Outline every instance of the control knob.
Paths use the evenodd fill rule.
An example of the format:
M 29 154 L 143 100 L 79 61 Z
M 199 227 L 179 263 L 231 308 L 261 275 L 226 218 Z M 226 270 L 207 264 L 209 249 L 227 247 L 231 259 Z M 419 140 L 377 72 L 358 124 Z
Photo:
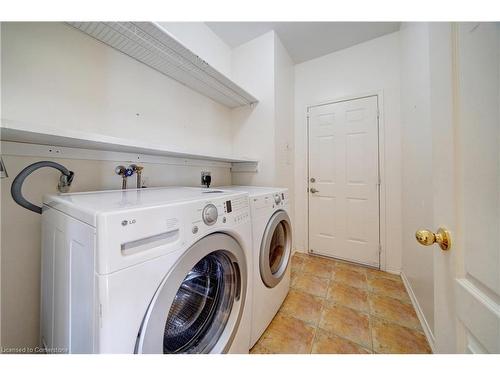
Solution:
M 216 206 L 212 204 L 209 204 L 204 207 L 202 214 L 202 218 L 205 224 L 210 226 L 216 223 L 218 216 L 218 212 Z
M 274 200 L 276 204 L 279 204 L 281 201 L 281 196 L 278 194 L 277 193 L 274 197 Z

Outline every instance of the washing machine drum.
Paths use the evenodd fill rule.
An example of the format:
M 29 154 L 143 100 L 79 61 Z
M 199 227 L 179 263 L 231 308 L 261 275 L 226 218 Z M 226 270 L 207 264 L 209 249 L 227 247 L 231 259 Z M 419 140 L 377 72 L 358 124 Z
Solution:
M 164 331 L 163 352 L 168 353 L 193 352 L 202 351 L 211 346 L 208 341 L 216 340 L 226 325 L 235 296 L 237 287 L 235 277 L 236 271 L 229 257 L 222 252 L 216 251 L 199 261 L 188 274 L 179 288 L 169 311 Z
M 213 234 L 199 241 L 187 251 L 171 273 L 166 277 L 152 302 L 143 324 L 136 351 L 144 353 L 163 353 L 167 354 L 190 353 L 226 352 L 229 348 L 236 332 L 243 311 L 246 286 L 246 265 L 244 253 L 239 245 L 232 237 L 222 234 Z
M 284 276 L 290 260 L 291 254 L 292 240 L 291 223 L 288 214 L 284 211 L 277 211 L 270 219 L 263 235 L 260 252 L 259 263 L 261 278 L 263 282 L 267 287 L 272 288 L 278 284 Z

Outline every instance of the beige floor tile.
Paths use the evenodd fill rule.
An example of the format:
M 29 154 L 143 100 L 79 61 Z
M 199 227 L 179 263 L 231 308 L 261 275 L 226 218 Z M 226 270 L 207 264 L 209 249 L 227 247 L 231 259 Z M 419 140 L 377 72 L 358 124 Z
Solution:
M 292 287 L 280 310 L 260 339 L 252 349 L 251 354 L 290 353 L 366 353 L 372 351 L 382 353 L 421 353 L 430 352 L 430 348 L 421 330 L 419 322 L 400 277 L 381 271 L 358 266 L 321 257 L 297 253 L 292 257 L 291 273 Z
M 327 298 L 329 301 L 361 311 L 365 312 L 369 312 L 368 296 L 367 292 L 364 290 L 350 286 L 346 284 L 331 281 L 328 289 Z
M 317 354 L 368 354 L 371 352 L 369 350 L 351 341 L 347 340 L 329 332 L 319 329 L 318 329 L 316 333 L 315 339 L 313 343 L 312 353 Z
M 296 251 L 297 252 L 294 252 L 293 256 L 300 257 L 300 258 L 304 258 L 304 259 L 310 256 L 309 255 L 308 253 Z
M 367 287 L 366 274 L 358 272 L 348 269 L 339 268 L 335 268 L 333 280 L 337 282 L 343 283 L 354 287 L 362 289 L 366 289 Z
M 372 316 L 378 317 L 390 322 L 394 322 L 400 325 L 413 329 L 421 330 L 421 326 L 419 320 L 411 303 L 385 296 L 374 294 L 370 294 L 369 298 L 370 312 Z
M 325 262 L 322 260 L 318 260 L 318 258 L 311 257 L 306 259 L 301 272 L 312 274 L 319 277 L 326 278 L 331 278 L 333 269 L 333 265 L 329 262 Z
M 394 280 L 402 282 L 401 277 L 398 275 L 379 270 L 375 269 L 367 268 L 366 270 L 366 274 L 368 279 L 381 278 L 385 278 Z
M 387 296 L 406 301 L 410 301 L 410 299 L 402 282 L 403 281 L 384 278 L 374 278 L 368 280 L 369 290 L 374 293 Z
M 424 334 L 420 331 L 414 330 L 392 323 L 386 322 L 376 318 L 372 318 L 373 350 L 378 353 L 402 353 L 411 354 L 432 353 Z
M 251 348 L 250 353 L 251 354 L 275 354 L 272 352 L 268 349 L 262 344 L 262 340 L 261 339 Z
M 287 296 L 280 310 L 284 315 L 288 315 L 314 325 L 318 324 L 323 304 L 323 299 L 298 290 L 291 290 Z
M 336 260 L 332 258 L 314 255 L 309 255 L 307 259 L 312 262 L 316 262 L 319 264 L 325 264 L 333 267 L 334 266 L 337 264 L 337 260 Z
M 291 270 L 294 271 L 301 271 L 303 266 L 305 262 L 305 258 L 296 254 L 292 256 L 291 261 Z
M 337 335 L 355 342 L 363 346 L 371 348 L 371 339 L 369 319 L 368 315 L 346 307 L 338 305 L 334 305 L 329 307 L 325 307 L 322 312 L 319 328 L 326 330 Z
M 278 313 L 264 333 L 261 339 L 261 345 L 269 351 L 275 353 L 282 353 L 297 354 L 310 353 L 315 332 L 315 328 L 301 320 Z
M 342 262 L 340 261 L 336 263 L 336 269 L 351 270 L 349 271 L 357 272 L 362 274 L 366 274 L 367 267 L 362 266 L 346 262 Z
M 328 279 L 315 276 L 311 274 L 301 274 L 297 276 L 297 277 L 293 285 L 293 288 L 321 297 L 326 297 L 329 281 Z

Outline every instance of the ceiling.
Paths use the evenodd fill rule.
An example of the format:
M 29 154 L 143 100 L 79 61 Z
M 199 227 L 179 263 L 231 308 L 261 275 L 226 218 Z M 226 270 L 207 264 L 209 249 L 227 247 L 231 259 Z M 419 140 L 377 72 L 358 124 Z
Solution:
M 397 31 L 400 26 L 400 22 L 205 22 L 226 44 L 232 48 L 236 47 L 261 35 L 271 30 L 275 30 L 294 62 L 299 63 L 373 39 L 383 35 Z

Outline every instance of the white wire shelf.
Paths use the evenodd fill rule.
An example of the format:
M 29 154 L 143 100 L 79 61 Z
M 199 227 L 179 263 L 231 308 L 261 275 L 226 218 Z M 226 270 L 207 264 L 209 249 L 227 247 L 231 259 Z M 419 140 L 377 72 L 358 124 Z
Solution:
M 235 83 L 212 67 L 205 61 L 183 45 L 157 24 L 153 22 L 68 22 L 68 24 L 102 42 L 169 77 L 214 100 L 230 108 L 256 104 L 258 100 Z

